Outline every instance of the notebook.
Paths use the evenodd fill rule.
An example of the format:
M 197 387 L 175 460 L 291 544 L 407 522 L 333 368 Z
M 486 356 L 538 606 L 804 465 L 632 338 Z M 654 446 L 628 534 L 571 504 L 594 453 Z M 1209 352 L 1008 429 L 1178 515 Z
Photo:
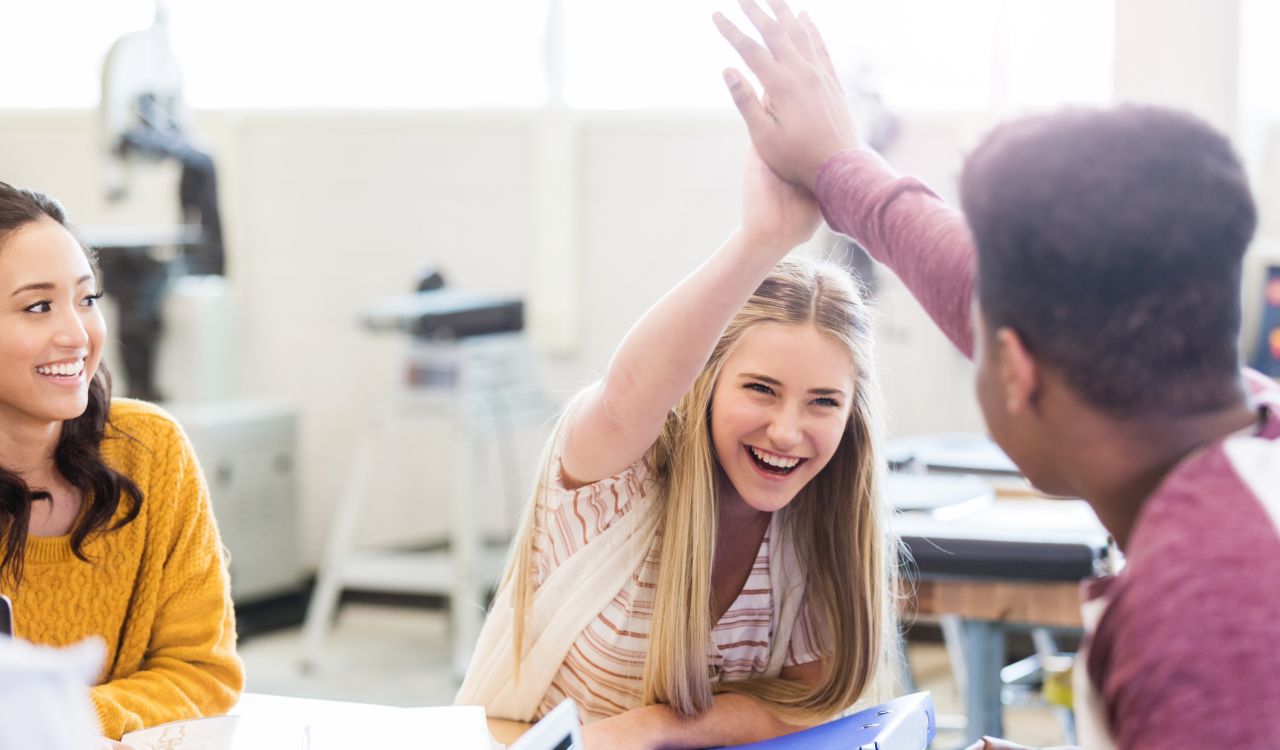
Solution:
M 559 704 L 511 745 L 507 750 L 582 750 L 583 746 L 580 730 L 580 722 L 575 702 L 566 700 Z
M 936 716 L 931 694 L 927 692 L 918 692 L 812 728 L 764 741 L 734 746 L 735 750 L 925 750 L 936 735 Z

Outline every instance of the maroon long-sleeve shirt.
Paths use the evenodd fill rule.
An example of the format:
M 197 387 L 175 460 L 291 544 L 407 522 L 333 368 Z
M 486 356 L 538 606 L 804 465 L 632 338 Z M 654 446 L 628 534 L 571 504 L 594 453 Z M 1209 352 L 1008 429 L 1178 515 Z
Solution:
M 1256 373 L 1246 372 L 1244 376 L 1260 417 L 1253 428 L 1201 448 L 1175 466 L 1143 504 L 1128 543 L 1125 568 L 1118 576 L 1084 582 L 1084 611 L 1088 634 L 1078 669 L 1076 708 L 1081 745 L 1089 749 L 1169 750 L 1175 748 L 1229 748 L 1233 750 L 1275 750 L 1280 747 L 1280 386 Z M 898 175 L 873 153 L 852 150 L 831 158 L 817 174 L 816 192 L 828 224 L 859 241 L 871 255 L 894 270 L 952 342 L 970 357 L 974 350 L 969 308 L 976 274 L 976 251 L 964 218 L 916 179 Z

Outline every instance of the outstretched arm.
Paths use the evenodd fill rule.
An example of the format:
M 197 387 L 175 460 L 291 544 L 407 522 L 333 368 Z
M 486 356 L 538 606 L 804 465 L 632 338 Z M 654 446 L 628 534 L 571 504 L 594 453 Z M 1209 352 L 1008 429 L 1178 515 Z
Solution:
M 615 475 L 640 458 L 654 443 L 669 412 L 696 380 L 728 322 L 785 253 L 811 236 L 820 218 L 812 196 L 780 180 L 752 151 L 745 166 L 742 224 L 715 253 L 646 312 L 619 345 L 602 380 L 587 391 L 568 420 L 561 466 L 567 482 L 585 484 Z
M 783 0 L 769 0 L 772 17 L 750 0 L 739 1 L 764 43 L 760 44 L 717 13 L 714 22 L 757 78 L 763 90 L 760 98 L 738 70 L 727 69 L 724 76 L 756 149 L 777 175 L 813 191 L 831 228 L 851 236 L 899 276 L 955 345 L 971 357 L 973 345 L 969 313 L 976 266 L 974 247 L 964 218 L 916 179 L 898 175 L 875 154 L 862 148 L 845 96 L 821 36 L 807 14 L 794 15 Z
M 745 744 L 773 738 L 805 728 L 784 722 L 760 701 L 742 694 L 724 693 L 715 696 L 711 708 L 699 716 L 683 720 L 667 705 L 648 705 L 585 726 L 583 732 L 585 750 L 676 750 Z M 828 665 L 820 660 L 784 668 L 780 677 L 784 679 L 812 684 L 821 678 L 822 672 Z

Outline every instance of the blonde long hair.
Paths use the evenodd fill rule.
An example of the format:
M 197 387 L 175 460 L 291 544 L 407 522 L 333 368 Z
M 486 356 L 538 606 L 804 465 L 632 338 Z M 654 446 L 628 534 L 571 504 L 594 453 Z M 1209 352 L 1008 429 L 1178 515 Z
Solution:
M 778 264 L 729 323 L 699 377 L 668 416 L 660 436 L 646 456 L 660 490 L 650 496 L 660 505 L 661 551 L 650 644 L 644 670 L 642 702 L 667 704 L 684 717 L 707 711 L 716 692 L 744 693 L 761 701 L 783 719 L 800 724 L 824 720 L 862 700 L 885 699 L 895 687 L 897 660 L 897 557 L 880 494 L 882 413 L 873 357 L 870 315 L 847 271 L 833 264 L 789 259 Z M 712 630 L 711 579 L 717 529 L 717 472 L 709 419 L 715 383 L 726 359 L 752 327 L 767 322 L 813 326 L 846 347 L 855 365 L 855 386 L 849 423 L 830 462 L 782 511 L 782 533 L 791 533 L 805 581 L 810 618 L 831 667 L 814 687 L 777 678 L 711 683 L 704 647 Z M 533 582 L 533 502 L 522 521 L 503 582 L 513 586 L 514 640 L 518 673 Z M 555 480 L 554 445 L 576 399 L 570 401 L 545 452 L 534 500 L 540 500 Z

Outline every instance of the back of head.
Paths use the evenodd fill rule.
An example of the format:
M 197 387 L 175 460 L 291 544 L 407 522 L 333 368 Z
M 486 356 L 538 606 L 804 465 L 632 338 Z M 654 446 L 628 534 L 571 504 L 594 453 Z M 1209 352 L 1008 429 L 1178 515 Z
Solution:
M 1091 404 L 1116 417 L 1176 416 L 1220 408 L 1234 398 L 1239 369 L 1240 277 L 1242 259 L 1256 225 L 1256 214 L 1244 171 L 1226 139 L 1200 120 L 1181 112 L 1148 106 L 1128 106 L 1107 110 L 1072 110 L 1015 121 L 996 128 L 966 161 L 961 180 L 962 205 L 977 246 L 979 261 L 978 299 L 988 328 L 1009 327 L 1017 331 L 1030 351 L 1056 371 Z

